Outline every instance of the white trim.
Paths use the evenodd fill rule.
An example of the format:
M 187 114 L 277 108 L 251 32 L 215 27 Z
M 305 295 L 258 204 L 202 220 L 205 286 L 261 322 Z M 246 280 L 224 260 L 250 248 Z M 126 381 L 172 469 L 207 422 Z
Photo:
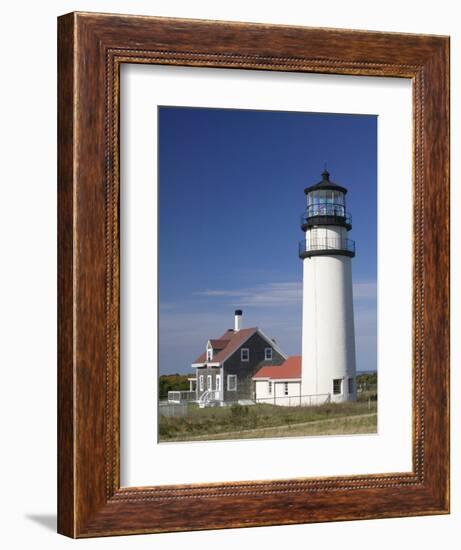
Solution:
M 199 391 L 204 391 L 204 376 L 202 373 L 199 377 Z
M 283 357 L 286 359 L 289 357 L 285 354 L 272 339 L 269 338 L 261 329 L 257 328 L 257 332 L 266 340 L 269 345 Z
M 212 375 L 207 375 L 207 382 L 206 389 L 208 390 L 212 390 Z
M 250 349 L 248 348 L 240 348 L 240 361 L 245 362 L 249 362 L 250 360 Z M 247 354 L 247 358 L 245 360 L 243 357 L 244 352 L 248 353 Z
M 208 340 L 206 348 L 206 362 L 208 363 L 213 360 L 214 350 L 213 346 L 211 344 L 211 340 Z
M 332 394 L 333 396 L 338 395 L 343 395 L 344 391 L 344 379 L 342 378 L 336 378 L 331 381 L 333 382 L 332 389 Z M 340 392 L 336 392 L 334 391 L 335 381 L 340 381 L 340 387 L 341 391 Z
M 274 383 L 279 382 L 300 382 L 302 378 L 281 378 L 261 377 L 253 377 L 252 380 L 255 381 L 273 381 Z
M 230 391 L 237 391 L 237 375 L 235 374 L 230 374 L 228 375 L 227 376 L 227 390 Z M 231 388 L 229 383 L 231 378 L 234 380 L 234 387 Z

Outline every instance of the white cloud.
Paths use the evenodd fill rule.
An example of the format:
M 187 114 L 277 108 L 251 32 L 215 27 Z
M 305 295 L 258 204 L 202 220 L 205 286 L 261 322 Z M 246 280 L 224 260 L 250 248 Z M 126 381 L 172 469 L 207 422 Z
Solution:
M 194 295 L 204 296 L 211 297 L 237 297 L 242 295 L 242 290 L 203 290 L 205 291 L 200 291 L 194 292 Z
M 262 307 L 283 306 L 289 306 L 299 304 L 302 299 L 302 282 L 277 282 L 240 289 L 208 289 L 194 293 L 195 296 L 199 296 L 211 298 L 229 298 L 231 303 L 237 303 L 242 306 Z M 360 281 L 353 284 L 353 294 L 356 301 L 375 299 L 377 294 L 377 286 L 375 281 Z
M 237 290 L 231 289 L 210 289 L 194 293 L 196 296 L 210 297 L 233 298 L 232 303 L 237 303 L 242 306 L 262 307 L 285 306 L 289 306 L 299 304 L 302 298 L 302 287 L 301 283 L 295 282 L 281 282 L 277 283 L 271 283 Z

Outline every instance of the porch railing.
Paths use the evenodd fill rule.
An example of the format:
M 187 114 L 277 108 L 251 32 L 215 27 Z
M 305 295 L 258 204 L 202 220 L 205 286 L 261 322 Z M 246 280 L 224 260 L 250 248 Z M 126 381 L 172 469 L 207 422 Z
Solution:
M 201 408 L 212 405 L 214 403 L 219 401 L 221 397 L 221 392 L 218 390 L 208 390 L 201 394 L 201 395 L 198 401 L 199 407 Z
M 179 403 L 195 401 L 196 399 L 196 391 L 168 391 L 168 402 L 173 403 Z

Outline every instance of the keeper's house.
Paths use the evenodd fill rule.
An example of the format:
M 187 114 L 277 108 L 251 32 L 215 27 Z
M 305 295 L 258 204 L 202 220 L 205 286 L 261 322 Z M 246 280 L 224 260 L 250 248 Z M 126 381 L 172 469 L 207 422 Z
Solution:
M 244 403 L 249 401 L 253 402 L 256 397 L 253 378 L 262 367 L 281 365 L 287 358 L 286 354 L 278 348 L 274 340 L 265 335 L 258 327 L 242 328 L 242 310 L 236 310 L 234 328 L 228 330 L 218 338 L 208 340 L 204 351 L 191 365 L 196 375 L 190 378 L 190 392 L 195 393 L 195 400 L 204 406 L 213 405 L 222 405 L 234 402 Z

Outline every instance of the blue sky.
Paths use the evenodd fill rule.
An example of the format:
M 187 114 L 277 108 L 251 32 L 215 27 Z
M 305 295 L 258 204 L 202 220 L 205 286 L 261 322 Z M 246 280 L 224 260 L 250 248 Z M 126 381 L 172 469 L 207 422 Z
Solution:
M 275 338 L 282 349 L 290 354 L 301 354 L 302 263 L 297 254 L 298 241 L 304 237 L 299 224 L 300 215 L 305 207 L 304 187 L 320 181 L 325 163 L 333 180 L 347 188 L 347 210 L 352 213 L 353 225 L 349 237 L 356 240 L 356 256 L 352 261 L 354 288 L 354 305 L 358 370 L 374 370 L 376 366 L 377 305 L 376 300 L 376 242 L 377 120 L 376 116 L 172 107 L 159 107 L 159 373 L 191 373 L 190 363 L 204 350 L 207 339 L 218 336 L 233 325 L 233 312 L 236 307 L 243 308 L 243 326 L 259 326 L 268 335 Z

